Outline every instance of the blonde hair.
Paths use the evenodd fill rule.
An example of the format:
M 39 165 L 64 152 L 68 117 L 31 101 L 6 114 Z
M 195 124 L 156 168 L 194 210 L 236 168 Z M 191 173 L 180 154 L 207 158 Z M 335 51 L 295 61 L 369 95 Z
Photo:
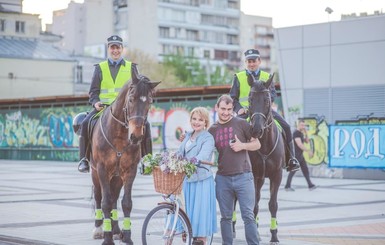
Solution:
M 209 115 L 209 111 L 204 107 L 195 107 L 190 113 L 190 122 L 192 119 L 192 117 L 194 113 L 196 113 L 201 117 L 204 119 L 205 123 L 205 124 L 206 129 L 209 125 L 210 123 Z

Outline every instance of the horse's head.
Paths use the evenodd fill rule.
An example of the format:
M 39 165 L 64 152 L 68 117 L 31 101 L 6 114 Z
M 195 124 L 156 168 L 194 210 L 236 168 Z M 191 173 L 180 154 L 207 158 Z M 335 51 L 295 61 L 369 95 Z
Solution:
M 274 74 L 266 82 L 256 81 L 253 82 L 250 90 L 249 97 L 249 111 L 250 119 L 252 127 L 252 136 L 257 138 L 261 138 L 264 134 L 264 130 L 270 126 L 273 121 L 272 119 L 271 104 L 271 100 L 269 87 L 270 87 L 273 80 Z
M 148 77 L 134 73 L 131 81 L 128 85 L 128 89 L 126 95 L 125 104 L 124 108 L 125 120 L 128 124 L 128 129 L 129 133 L 128 137 L 131 142 L 135 144 L 139 143 L 142 139 L 144 134 L 144 128 L 148 112 L 150 108 L 153 101 L 154 89 L 160 82 L 151 81 Z

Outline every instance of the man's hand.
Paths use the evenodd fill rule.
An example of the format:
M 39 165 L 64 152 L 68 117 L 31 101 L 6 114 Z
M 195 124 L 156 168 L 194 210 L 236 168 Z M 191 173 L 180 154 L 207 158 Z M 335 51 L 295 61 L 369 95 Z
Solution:
M 182 142 L 183 142 L 184 138 L 185 140 L 186 134 L 188 132 L 184 131 L 186 132 L 180 134 L 179 141 Z
M 236 152 L 238 152 L 245 149 L 244 143 L 241 142 L 235 134 L 235 139 L 231 140 L 230 140 L 229 144 L 232 150 Z
M 100 111 L 106 106 L 103 104 L 99 101 L 100 102 L 96 102 L 94 105 L 94 106 L 97 111 Z
M 244 108 L 241 108 L 238 112 L 237 114 L 240 115 L 246 114 L 247 112 L 248 111 Z

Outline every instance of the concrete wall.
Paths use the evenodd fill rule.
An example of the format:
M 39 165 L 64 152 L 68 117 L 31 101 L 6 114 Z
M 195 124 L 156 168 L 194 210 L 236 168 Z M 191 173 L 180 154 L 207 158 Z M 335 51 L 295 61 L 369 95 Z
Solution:
M 29 98 L 62 95 L 74 95 L 74 68 L 76 63 L 72 61 L 33 60 L 13 59 L 8 59 L 0 58 L 0 99 Z
M 285 115 L 290 115 L 290 108 L 300 107 L 299 116 L 309 116 L 303 114 L 304 96 L 304 91 L 311 89 L 323 89 L 354 88 L 367 85 L 385 87 L 385 15 L 380 15 L 334 22 L 303 26 L 298 26 L 286 28 L 279 28 L 275 30 L 275 36 L 279 65 L 281 85 Z M 329 111 L 333 109 L 333 103 L 330 99 Z M 373 104 L 368 103 L 367 108 L 369 113 Z M 346 109 L 352 110 L 352 116 L 355 110 L 347 105 Z M 327 116 L 332 115 L 330 111 Z M 376 101 L 380 103 L 385 101 Z

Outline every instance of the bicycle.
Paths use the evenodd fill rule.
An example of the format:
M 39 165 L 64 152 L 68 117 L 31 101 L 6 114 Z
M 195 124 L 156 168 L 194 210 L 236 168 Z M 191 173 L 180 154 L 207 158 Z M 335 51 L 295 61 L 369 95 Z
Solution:
M 143 245 L 147 245 L 158 244 L 162 241 L 167 245 L 176 244 L 186 244 L 190 245 L 192 242 L 192 228 L 189 219 L 187 215 L 181 207 L 180 199 L 174 195 L 170 194 L 171 195 L 162 194 L 163 199 L 164 198 L 165 202 L 161 202 L 153 209 L 149 213 L 145 219 L 143 224 L 142 231 L 142 239 Z
M 164 245 L 177 245 L 182 244 L 191 245 L 193 241 L 192 232 L 192 227 L 189 219 L 186 213 L 181 206 L 181 201 L 176 195 L 170 194 L 162 194 L 162 196 L 165 201 L 160 203 L 153 209 L 149 212 L 144 221 L 142 229 L 142 241 L 143 245 L 148 245 L 159 244 L 162 240 Z M 213 235 L 208 237 L 207 236 L 206 245 L 211 245 L 213 237 Z M 208 165 L 209 162 L 201 161 Z M 174 193 L 175 189 L 171 192 Z

